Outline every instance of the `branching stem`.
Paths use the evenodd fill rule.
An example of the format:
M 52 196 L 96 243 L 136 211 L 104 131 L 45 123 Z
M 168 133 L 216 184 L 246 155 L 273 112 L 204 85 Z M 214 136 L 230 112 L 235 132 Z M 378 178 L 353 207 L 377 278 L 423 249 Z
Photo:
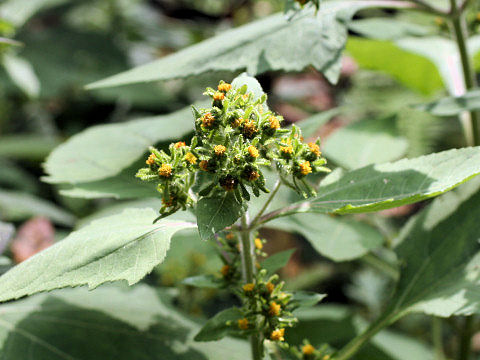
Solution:
M 278 191 L 281 185 L 281 181 L 282 180 L 278 179 L 274 186 L 274 187 L 267 200 L 262 207 L 255 217 L 250 223 L 249 227 L 251 229 L 255 228 L 261 217 L 268 207 Z

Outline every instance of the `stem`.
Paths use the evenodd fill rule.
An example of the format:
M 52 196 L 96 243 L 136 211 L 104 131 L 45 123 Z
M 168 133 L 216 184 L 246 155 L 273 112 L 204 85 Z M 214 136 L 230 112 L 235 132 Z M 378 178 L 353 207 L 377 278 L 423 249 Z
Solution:
M 377 255 L 373 253 L 368 253 L 361 258 L 365 263 L 373 267 L 392 278 L 394 280 L 398 280 L 399 276 L 399 272 L 398 268 L 393 265 Z
M 461 334 L 461 338 L 459 350 L 457 360 L 469 360 L 471 352 L 471 341 L 473 330 L 474 320 L 474 316 L 465 317 L 463 328 Z
M 466 42 L 467 34 L 465 18 L 463 13 L 464 7 L 458 8 L 456 0 L 450 0 L 451 8 L 450 13 L 450 17 L 457 45 L 459 51 L 466 90 L 474 89 L 477 85 L 475 74 L 472 68 L 470 56 L 469 56 Z M 470 111 L 470 117 L 471 131 L 473 135 L 473 139 L 466 139 L 468 145 L 480 145 L 480 134 L 479 132 L 480 128 L 478 114 L 476 111 Z
M 358 336 L 353 339 L 346 345 L 334 356 L 332 360 L 345 360 L 349 359 L 364 345 L 375 335 L 381 330 L 385 327 L 389 325 L 393 322 L 393 316 L 391 315 L 384 318 L 381 318 L 371 325 L 368 329 Z
M 275 184 L 273 189 L 269 197 L 255 217 L 251 222 L 250 224 L 250 228 L 254 228 L 260 218 L 266 210 L 275 196 L 279 189 L 281 185 L 281 181 L 282 180 L 278 179 Z
M 445 355 L 443 350 L 442 329 L 442 319 L 437 317 L 432 317 L 432 339 L 434 347 L 435 355 L 435 359 L 438 360 L 445 360 Z
M 241 223 L 242 223 L 241 238 L 241 250 L 243 273 L 244 279 L 246 283 L 253 283 L 255 276 L 255 256 L 253 240 L 250 228 L 248 226 L 248 221 L 247 214 L 242 216 Z M 263 344 L 261 334 L 253 334 L 250 338 L 252 357 L 253 360 L 263 360 Z

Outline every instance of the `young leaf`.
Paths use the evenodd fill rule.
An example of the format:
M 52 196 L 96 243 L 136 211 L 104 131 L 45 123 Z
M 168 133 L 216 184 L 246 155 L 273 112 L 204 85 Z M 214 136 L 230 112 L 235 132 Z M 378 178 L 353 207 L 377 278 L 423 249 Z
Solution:
M 70 286 L 77 286 L 87 284 L 90 288 L 94 288 L 103 283 L 111 281 L 125 280 L 131 285 L 139 281 L 164 259 L 172 236 L 180 230 L 194 227 L 194 224 L 182 221 L 166 220 L 151 224 L 157 215 L 152 209 L 129 209 L 120 214 L 107 217 L 95 221 L 79 230 L 72 233 L 65 239 L 15 267 L 0 278 L 0 301 L 5 301 L 40 292 Z
M 230 308 L 220 312 L 206 322 L 205 324 L 195 337 L 194 340 L 203 342 L 204 341 L 215 341 L 220 339 L 228 335 L 237 325 L 237 320 L 241 319 L 243 316 L 240 310 L 235 307 Z
M 340 59 L 347 37 L 346 24 L 357 11 L 363 8 L 380 6 L 393 7 L 402 7 L 406 5 L 400 1 L 323 1 L 321 10 L 315 15 L 313 9 L 308 7 L 289 19 L 282 14 L 276 14 L 238 28 L 226 31 L 214 37 L 153 62 L 96 82 L 88 86 L 88 88 L 110 87 L 134 83 L 179 78 L 197 75 L 211 71 L 235 71 L 243 69 L 253 76 L 268 71 L 299 71 L 311 65 L 320 71 L 332 82 L 336 82 L 340 72 Z
M 96 181 L 118 175 L 121 171 L 131 165 L 147 151 L 148 147 L 164 140 L 181 137 L 193 129 L 193 121 L 190 108 L 186 108 L 168 115 L 146 118 L 123 123 L 94 126 L 74 136 L 54 150 L 47 159 L 44 167 L 48 176 L 44 178 L 48 183 L 79 183 Z
M 103 286 L 92 292 L 84 288 L 66 289 L 47 294 L 41 294 L 22 300 L 1 305 L 0 334 L 0 353 L 4 359 L 26 359 L 31 358 L 52 360 L 81 359 L 103 359 L 130 360 L 135 359 L 170 360 L 217 359 L 244 360 L 249 350 L 247 342 L 228 338 L 214 343 L 198 343 L 193 341 L 193 335 L 200 329 L 197 324 L 181 314 L 172 306 L 169 295 L 142 284 L 129 289 L 116 286 Z
M 293 292 L 292 302 L 294 302 L 296 306 L 301 307 L 310 307 L 314 306 L 324 299 L 327 295 L 325 294 L 319 294 L 314 292 L 300 291 L 295 291 L 297 292 Z
M 200 288 L 219 288 L 221 287 L 221 283 L 212 275 L 199 275 L 197 276 L 189 277 L 184 279 L 181 283 L 185 285 L 187 285 Z
M 287 265 L 292 255 L 296 250 L 297 249 L 287 249 L 289 250 L 282 251 L 270 256 L 261 263 L 262 268 L 266 269 L 268 273 L 273 274 L 273 273 Z
M 404 159 L 396 162 L 369 166 L 348 172 L 335 181 L 328 181 L 328 185 L 320 186 L 317 197 L 295 203 L 264 216 L 262 221 L 265 222 L 277 217 L 302 212 L 329 213 L 337 213 L 341 214 L 369 212 L 387 209 L 424 200 L 444 193 L 467 181 L 480 173 L 480 147 L 455 149 L 411 159 Z
M 479 110 L 480 108 L 480 90 L 473 90 L 468 92 L 464 95 L 456 97 L 446 97 L 430 103 L 415 105 L 414 108 L 425 111 L 434 115 L 439 116 L 453 116 L 458 115 L 464 111 Z
M 197 223 L 200 236 L 203 240 L 209 240 L 213 238 L 216 232 L 220 231 L 233 224 L 236 220 L 240 218 L 245 211 L 247 206 L 245 202 L 239 202 L 232 192 L 225 192 L 224 194 L 215 196 L 202 198 L 198 201 L 196 209 Z

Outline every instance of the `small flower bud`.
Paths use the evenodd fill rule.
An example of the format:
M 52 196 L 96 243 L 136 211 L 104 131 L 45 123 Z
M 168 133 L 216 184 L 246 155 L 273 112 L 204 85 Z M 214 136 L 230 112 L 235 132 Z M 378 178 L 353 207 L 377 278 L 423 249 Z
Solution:
M 311 152 L 312 153 L 316 155 L 316 157 L 319 157 L 321 154 L 319 146 L 313 142 L 309 142 L 308 145 L 309 148 Z
M 252 120 L 248 120 L 248 121 L 243 123 L 243 135 L 248 138 L 250 139 L 254 137 L 258 131 L 256 126 L 254 122 Z
M 252 292 L 254 289 L 255 288 L 255 284 L 253 283 L 248 283 L 244 285 L 243 286 L 243 290 L 246 292 Z
M 247 148 L 249 155 L 253 158 L 258 158 L 259 156 L 259 152 L 257 148 L 255 146 L 251 145 Z
M 147 160 L 146 159 L 146 164 L 149 165 L 153 165 L 155 164 L 156 156 L 154 154 L 150 154 Z
M 274 291 L 275 287 L 275 285 L 273 283 L 269 282 L 267 282 L 266 285 L 267 290 L 270 294 Z
M 235 239 L 235 234 L 230 232 L 230 233 L 227 234 L 226 237 L 227 240 L 231 240 Z
M 175 148 L 178 149 L 182 147 L 185 147 L 186 145 L 186 143 L 182 141 L 178 141 L 180 142 L 176 142 L 174 145 Z
M 159 175 L 163 177 L 167 178 L 171 177 L 172 173 L 172 166 L 169 164 L 162 164 L 158 171 Z
M 211 128 L 214 124 L 216 120 L 214 116 L 210 113 L 206 113 L 201 119 L 202 122 L 202 126 L 206 128 Z
M 304 176 L 305 176 L 312 172 L 312 167 L 311 169 L 310 163 L 309 161 L 305 161 L 299 165 L 300 170 L 300 174 Z
M 199 164 L 199 168 L 204 171 L 208 171 L 208 161 L 205 160 L 201 160 Z
M 255 247 L 259 250 L 261 250 L 263 247 L 263 243 L 261 239 L 259 238 L 255 238 Z
M 248 319 L 244 318 L 243 319 L 239 319 L 238 322 L 238 327 L 242 330 L 247 330 L 249 327 L 249 323 Z
M 222 92 L 215 92 L 213 96 L 214 101 L 220 101 L 224 100 L 225 96 L 226 95 Z
M 236 188 L 238 184 L 238 180 L 233 177 L 234 176 L 228 175 L 219 180 L 220 185 L 227 191 L 231 191 L 235 189 Z
M 225 93 L 229 91 L 230 91 L 231 87 L 232 87 L 231 84 L 227 83 L 222 83 L 218 85 L 218 91 L 224 92 Z
M 315 352 L 315 348 L 310 344 L 307 344 L 302 347 L 302 353 L 305 355 L 311 355 Z
M 270 316 L 278 316 L 280 313 L 281 309 L 281 305 L 276 303 L 277 302 L 271 302 L 269 308 L 269 312 L 268 312 Z
M 228 265 L 223 265 L 220 271 L 223 276 L 225 277 L 229 274 L 230 270 L 230 266 Z
M 217 145 L 213 147 L 215 148 L 214 149 L 215 155 L 220 156 L 224 155 L 226 151 L 226 147 L 222 145 Z
M 271 334 L 270 339 L 274 341 L 284 341 L 284 336 L 285 330 L 283 327 L 282 329 L 278 329 L 273 331 Z
M 185 156 L 185 160 L 191 164 L 196 164 L 197 160 L 197 157 L 193 154 L 190 152 L 188 152 Z

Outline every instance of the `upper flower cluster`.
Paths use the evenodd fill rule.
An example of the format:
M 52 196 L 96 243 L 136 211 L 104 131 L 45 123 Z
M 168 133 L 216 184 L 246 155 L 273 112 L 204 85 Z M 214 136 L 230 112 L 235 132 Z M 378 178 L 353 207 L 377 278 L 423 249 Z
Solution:
M 262 192 L 268 192 L 262 167 L 275 165 L 285 182 L 303 193 L 309 189 L 303 178 L 309 174 L 328 170 L 323 165 L 327 162 L 321 156 L 319 141 L 305 143 L 299 129 L 294 126 L 287 129 L 280 128 L 283 118 L 270 111 L 266 105 L 266 94 L 256 99 L 252 92 L 248 92 L 247 85 L 235 89 L 229 84 L 221 81 L 216 89 L 207 88 L 205 94 L 212 99 L 212 107 L 199 109 L 192 107 L 195 118 L 195 133 L 188 147 L 185 142 L 178 142 L 170 145 L 168 152 L 151 148 L 151 153 L 146 161 L 147 167 L 139 170 L 136 176 L 144 180 L 159 181 L 158 191 L 162 194 L 163 205 L 160 211 L 162 215 L 167 215 L 192 204 L 192 185 L 199 184 L 199 196 L 211 196 L 218 192 L 232 191 L 238 199 L 250 200 L 250 192 L 257 196 Z M 293 181 L 286 180 L 290 175 Z

